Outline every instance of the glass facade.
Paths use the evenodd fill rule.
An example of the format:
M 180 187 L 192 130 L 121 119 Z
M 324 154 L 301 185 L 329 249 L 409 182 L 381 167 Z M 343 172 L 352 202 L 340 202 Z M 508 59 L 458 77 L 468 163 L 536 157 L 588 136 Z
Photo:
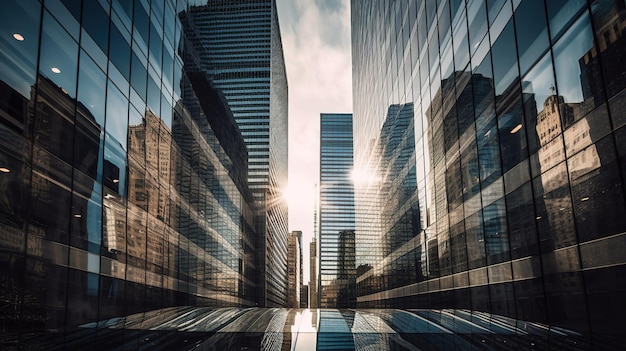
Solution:
M 287 185 L 287 150 L 288 146 L 287 107 L 287 80 L 275 0 L 204 0 L 197 6 L 191 6 L 183 17 L 184 26 L 193 28 L 198 40 L 196 51 L 201 69 L 210 76 L 216 87 L 220 89 L 229 105 L 248 149 L 248 176 L 249 186 L 256 200 L 265 204 L 266 213 L 259 216 L 258 231 L 264 235 L 258 239 L 258 247 L 267 253 L 259 257 L 258 265 L 263 271 L 267 286 L 259 291 L 268 306 L 283 306 L 287 301 L 287 241 L 288 233 L 287 206 L 281 198 L 281 191 Z
M 44 331 L 61 333 L 83 323 L 174 305 L 224 306 L 254 306 L 257 302 L 258 278 L 256 204 L 247 183 L 248 152 L 233 115 L 217 85 L 202 70 L 196 34 L 180 20 L 188 10 L 186 1 L 108 0 L 92 1 L 68 1 L 4 0 L 0 20 L 0 312 L 3 334 L 0 348 L 20 347 L 20 341 Z M 41 338 L 37 349 L 49 349 L 48 339 Z M 91 333 L 86 347 L 95 346 L 95 333 Z
M 608 340 L 623 346 L 624 316 L 626 286 L 621 278 L 626 272 L 625 136 L 626 58 L 626 4 L 617 0 L 575 1 L 513 0 L 490 1 L 470 0 L 408 0 L 362 1 L 352 1 L 352 26 L 355 168 L 361 176 L 356 182 L 356 243 L 357 281 L 357 305 L 361 307 L 462 308 L 576 330 L 592 340 Z M 406 123 L 395 110 L 406 110 Z
M 320 171 L 319 236 L 319 308 L 342 308 L 355 307 L 355 279 L 356 275 L 354 231 L 355 221 L 354 194 L 352 182 L 353 161 L 352 114 L 321 114 L 320 145 Z

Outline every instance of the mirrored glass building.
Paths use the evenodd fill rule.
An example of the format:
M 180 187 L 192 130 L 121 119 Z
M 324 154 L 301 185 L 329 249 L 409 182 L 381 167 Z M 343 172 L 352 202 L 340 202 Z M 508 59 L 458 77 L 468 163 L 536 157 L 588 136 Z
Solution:
M 352 114 L 325 114 L 320 115 L 320 181 L 319 190 L 320 194 L 319 213 L 319 277 L 318 292 L 320 308 L 346 308 L 355 307 L 355 280 L 356 276 L 354 230 L 355 223 L 354 210 L 354 192 L 352 182 L 353 159 Z
M 625 54 L 626 7 L 623 1 L 463 0 L 437 1 L 392 0 L 382 1 L 352 1 L 352 28 L 355 172 L 356 218 L 357 306 L 364 307 L 425 308 L 462 308 L 577 330 L 593 340 L 612 340 L 622 345 L 626 320 L 619 311 L 625 310 L 626 234 L 624 185 L 626 165 Z
M 251 307 L 264 300 L 266 248 L 259 248 L 259 212 L 265 224 L 265 202 L 260 207 L 248 182 L 249 150 L 224 92 L 205 70 L 199 34 L 181 20 L 192 7 L 185 1 L 59 1 L 5 1 L 0 16 L 0 258 L 0 320 L 3 328 L 0 348 L 19 347 L 24 336 L 34 337 L 40 332 L 62 333 L 79 324 L 170 306 L 185 305 Z M 38 346 L 42 350 L 58 343 L 43 338 Z M 286 155 L 286 148 L 278 148 L 278 160 Z M 279 99 L 286 99 L 286 91 L 278 91 Z M 95 333 L 87 336 L 95 346 Z M 280 274 L 272 279 L 282 283 Z
M 286 304 L 287 274 L 287 242 L 288 232 L 287 205 L 280 197 L 287 184 L 288 116 L 287 112 L 288 92 L 285 66 L 275 0 L 203 0 L 188 8 L 181 18 L 185 27 L 193 28 L 197 41 L 196 53 L 200 60 L 200 69 L 210 76 L 215 86 L 221 90 L 234 116 L 248 149 L 248 183 L 255 199 L 263 205 L 257 224 L 260 235 L 258 242 L 260 250 L 266 253 L 259 255 L 258 266 L 262 269 L 261 279 L 266 281 L 259 291 L 265 306 L 281 306 Z

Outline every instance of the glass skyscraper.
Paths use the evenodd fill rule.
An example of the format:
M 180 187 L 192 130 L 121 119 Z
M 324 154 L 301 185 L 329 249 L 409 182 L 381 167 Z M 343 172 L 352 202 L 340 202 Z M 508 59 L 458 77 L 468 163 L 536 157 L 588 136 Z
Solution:
M 458 308 L 567 328 L 595 340 L 615 340 L 623 345 L 626 269 L 626 207 L 624 189 L 626 166 L 626 85 L 625 46 L 626 6 L 623 1 L 609 0 L 584 1 L 520 0 L 481 1 L 353 0 L 352 25 L 356 223 L 357 303 L 359 307 L 426 308 Z
M 257 207 L 252 189 L 248 187 L 248 150 L 234 116 L 219 86 L 204 69 L 196 34 L 180 20 L 189 9 L 186 1 L 57 1 L 17 0 L 4 2 L 0 18 L 0 237 L 0 317 L 3 333 L 0 348 L 29 345 L 44 349 L 59 345 L 47 338 L 37 339 L 41 331 L 62 334 L 84 323 L 175 305 L 220 306 L 255 306 L 259 301 L 259 275 L 265 268 L 259 270 Z M 96 329 L 85 335 L 88 346 L 96 343 Z M 278 147 L 276 159 L 286 158 L 286 148 Z M 276 171 L 282 178 L 286 167 L 281 162 Z
M 281 199 L 281 191 L 287 185 L 287 149 L 288 145 L 287 106 L 287 80 L 275 0 L 250 1 L 246 0 L 208 0 L 197 6 L 191 6 L 182 17 L 185 27 L 193 28 L 198 40 L 196 51 L 201 69 L 210 76 L 215 86 L 221 90 L 232 111 L 248 149 L 248 179 L 250 188 L 256 200 L 263 204 L 262 208 L 266 213 L 260 215 L 257 225 L 262 236 L 258 241 L 258 247 L 266 253 L 260 256 L 258 265 L 264 271 L 262 279 L 267 280 L 267 287 L 261 287 L 260 293 L 268 306 L 278 306 L 286 304 L 287 274 L 287 241 L 288 231 L 287 206 Z
M 354 193 L 352 182 L 353 159 L 352 114 L 324 114 L 320 116 L 320 183 L 319 224 L 319 278 L 318 291 L 320 308 L 355 307 L 355 280 L 356 274 L 354 252 L 355 248 L 354 237 L 355 222 Z

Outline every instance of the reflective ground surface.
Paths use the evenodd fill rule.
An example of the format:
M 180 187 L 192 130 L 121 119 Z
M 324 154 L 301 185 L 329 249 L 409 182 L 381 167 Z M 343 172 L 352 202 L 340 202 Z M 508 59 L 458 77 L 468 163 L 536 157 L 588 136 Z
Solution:
M 460 310 L 403 310 L 383 309 L 373 310 L 222 308 L 173 307 L 87 324 L 63 334 L 55 333 L 38 334 L 21 340 L 21 345 L 27 345 L 26 349 L 67 350 L 101 349 L 106 350 L 373 350 L 616 350 L 621 348 L 587 339 L 580 333 L 483 313 Z M 9 337 L 5 334 L 3 340 L 6 347 Z

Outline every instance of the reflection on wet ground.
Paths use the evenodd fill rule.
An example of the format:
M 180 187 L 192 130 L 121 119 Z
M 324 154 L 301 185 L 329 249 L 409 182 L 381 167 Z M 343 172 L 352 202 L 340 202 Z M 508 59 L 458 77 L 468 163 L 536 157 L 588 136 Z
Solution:
M 222 308 L 173 307 L 86 324 L 65 333 L 47 333 L 22 340 L 22 344 L 31 345 L 32 349 L 69 350 L 101 349 L 106 350 L 368 350 L 569 350 L 612 349 L 607 345 L 590 344 L 590 340 L 580 333 L 537 323 L 526 322 L 490 314 L 465 310 L 406 310 L 386 309 L 364 310 L 258 308 Z

